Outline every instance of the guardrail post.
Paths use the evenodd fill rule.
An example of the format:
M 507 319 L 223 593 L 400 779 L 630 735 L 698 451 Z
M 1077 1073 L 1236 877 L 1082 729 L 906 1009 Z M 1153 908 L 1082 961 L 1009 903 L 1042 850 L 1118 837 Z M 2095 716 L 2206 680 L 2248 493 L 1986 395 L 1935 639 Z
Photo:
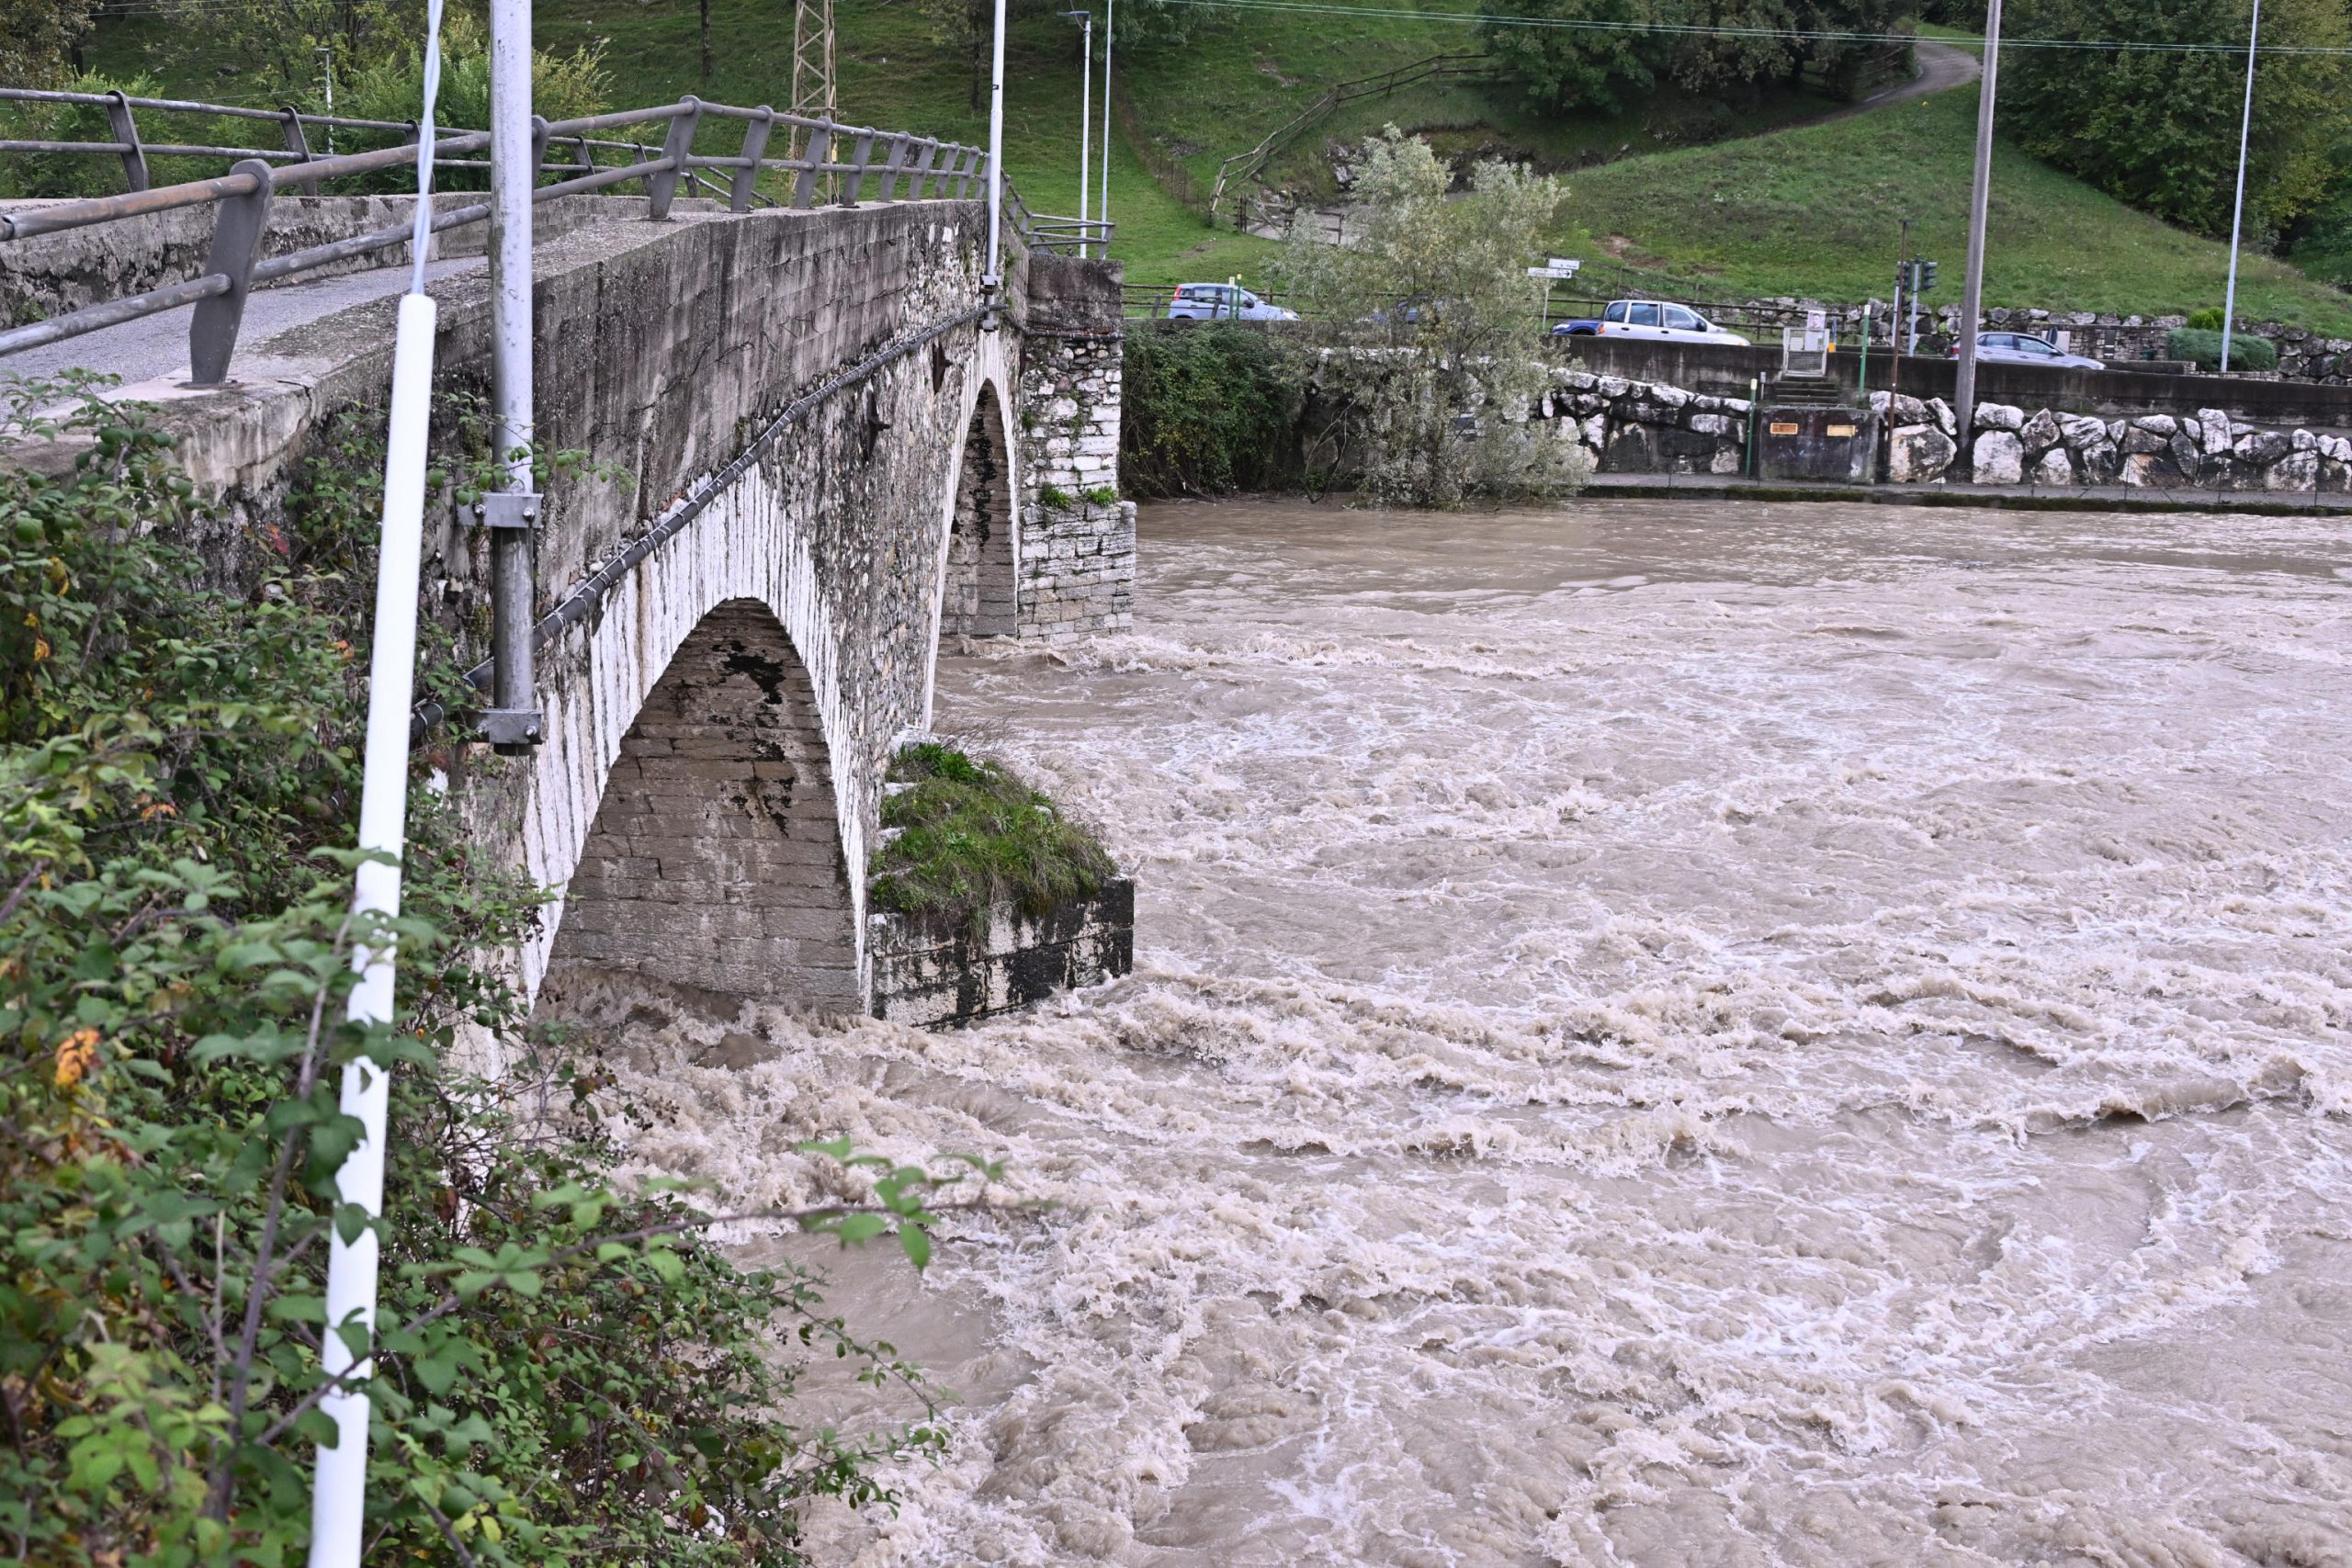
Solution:
M 981 150 L 970 149 L 959 159 L 955 177 L 955 198 L 960 200 L 966 198 L 983 156 Z
M 875 132 L 870 129 L 860 131 L 854 143 L 851 162 L 854 166 L 840 204 L 854 206 L 859 198 L 870 156 Z
M 735 172 L 730 189 L 729 210 L 735 213 L 749 212 L 754 196 L 765 148 L 771 135 L 775 115 L 770 106 L 761 104 L 746 125 L 740 154 L 747 163 Z
M 909 200 L 922 200 L 924 196 L 926 184 L 932 177 L 933 164 L 940 150 L 940 145 L 935 140 L 926 139 L 922 142 L 920 155 L 917 159 L 911 177 Z
M 549 122 L 543 115 L 534 114 L 531 120 L 531 169 L 527 186 L 536 192 L 538 182 L 544 171 L 547 152 L 551 139 Z
M 701 111 L 701 99 L 690 94 L 681 100 L 684 110 L 670 120 L 662 149 L 662 156 L 672 166 L 648 177 L 649 220 L 666 220 L 677 186 L 686 171 L 686 160 L 690 154 Z
M 294 106 L 287 105 L 282 107 L 284 139 L 287 151 L 294 155 L 297 163 L 305 164 L 312 160 L 299 111 Z M 307 196 L 316 197 L 321 194 L 321 180 L 314 177 L 296 182 Z
M 892 137 L 890 150 L 882 175 L 882 185 L 879 199 L 885 203 L 895 201 L 901 171 L 911 137 L 904 132 Z
M 151 189 L 150 174 L 143 148 L 140 141 L 133 113 L 125 93 L 117 89 L 108 92 L 107 110 L 111 132 L 116 141 L 125 144 L 127 150 L 121 153 L 128 190 L 135 192 Z
M 259 159 L 247 159 L 235 164 L 231 174 L 252 175 L 255 186 L 250 193 L 222 198 L 218 204 L 215 225 L 205 269 L 206 275 L 220 275 L 228 278 L 228 289 L 197 302 L 189 327 L 191 387 L 209 387 L 223 384 L 232 357 L 254 264 L 266 227 L 273 188 L 270 164 Z
M 820 125 L 809 132 L 806 146 L 805 158 L 808 166 L 799 171 L 790 204 L 793 208 L 805 209 L 811 206 L 816 183 L 820 166 L 828 161 L 831 128 L 828 125 Z

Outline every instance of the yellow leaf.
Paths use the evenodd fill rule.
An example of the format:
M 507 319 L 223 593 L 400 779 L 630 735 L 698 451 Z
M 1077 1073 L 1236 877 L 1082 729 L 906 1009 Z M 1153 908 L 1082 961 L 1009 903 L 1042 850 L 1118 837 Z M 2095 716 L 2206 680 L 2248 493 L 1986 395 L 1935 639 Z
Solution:
M 74 1089 L 96 1064 L 99 1034 L 96 1029 L 85 1028 L 74 1033 L 59 1045 L 56 1055 L 55 1082 L 59 1089 Z

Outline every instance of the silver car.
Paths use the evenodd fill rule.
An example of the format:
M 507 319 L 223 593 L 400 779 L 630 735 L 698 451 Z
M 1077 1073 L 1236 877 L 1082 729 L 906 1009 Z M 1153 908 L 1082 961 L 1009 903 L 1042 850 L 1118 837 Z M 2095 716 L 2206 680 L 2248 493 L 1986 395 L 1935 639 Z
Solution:
M 2042 337 L 2012 332 L 1980 332 L 1977 356 L 1980 362 L 2037 365 L 2051 367 L 2087 369 L 2105 369 L 2103 361 L 2066 352 Z M 1949 356 L 1958 358 L 1959 349 L 1955 344 Z
M 1178 286 L 1167 309 L 1169 319 L 1192 320 L 1297 321 L 1296 312 L 1264 301 L 1246 288 L 1232 284 L 1190 283 Z

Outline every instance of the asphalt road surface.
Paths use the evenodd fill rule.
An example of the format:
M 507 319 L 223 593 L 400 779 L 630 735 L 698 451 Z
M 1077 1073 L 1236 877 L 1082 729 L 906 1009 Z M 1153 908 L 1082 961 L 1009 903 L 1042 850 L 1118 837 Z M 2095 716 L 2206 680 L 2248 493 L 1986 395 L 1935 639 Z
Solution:
M 0 377 L 45 378 L 74 367 L 112 373 L 125 385 L 186 376 L 189 365 L 187 333 L 193 305 L 1 358 Z M 249 296 L 239 340 L 241 353 L 276 334 L 340 310 L 405 291 L 412 275 L 405 265 L 256 290 Z M 477 256 L 428 264 L 427 282 L 436 282 L 483 266 L 485 258 Z

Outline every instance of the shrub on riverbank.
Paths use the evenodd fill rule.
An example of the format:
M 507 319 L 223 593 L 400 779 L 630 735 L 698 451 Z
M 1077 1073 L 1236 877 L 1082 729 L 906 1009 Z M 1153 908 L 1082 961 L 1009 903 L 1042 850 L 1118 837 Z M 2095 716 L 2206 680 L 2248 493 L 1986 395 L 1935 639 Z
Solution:
M 891 782 L 907 785 L 886 798 L 881 818 L 889 839 L 873 858 L 870 900 L 876 909 L 960 919 L 982 917 L 992 903 L 1012 902 L 1027 915 L 1041 915 L 1066 898 L 1091 896 L 1117 874 L 1115 863 L 1091 833 L 1058 811 L 1048 799 L 999 764 L 973 759 L 950 747 L 928 742 L 903 748 L 890 768 Z
M 777 1339 L 837 1347 L 885 1377 L 908 1370 L 852 1340 L 798 1269 L 741 1271 L 699 1238 L 699 1217 L 673 1199 L 616 1191 L 604 1176 L 606 1082 L 560 1039 L 534 1038 L 494 957 L 530 929 L 537 895 L 491 869 L 432 791 L 413 790 L 402 917 L 387 931 L 348 919 L 371 552 L 360 549 L 346 577 L 306 568 L 300 540 L 246 593 L 207 589 L 207 562 L 170 540 L 199 510 L 163 437 L 130 411 L 90 403 L 73 418 L 96 442 L 65 479 L 0 466 L 0 1551 L 48 1568 L 293 1562 L 307 1538 L 310 1459 L 330 1428 L 318 1406 L 327 1228 L 341 1223 L 334 1176 L 358 1127 L 337 1110 L 341 1067 L 363 1056 L 394 1074 L 368 1487 L 370 1561 L 424 1564 L 795 1564 L 805 1499 L 877 1500 L 873 1461 L 936 1443 L 926 1428 L 858 1443 L 790 1422 L 794 1373 L 775 1364 Z M 395 1026 L 343 1026 L 353 942 L 398 935 L 401 976 Z M 311 476 L 306 489 L 348 513 L 311 525 L 369 539 L 376 487 Z M 469 1075 L 452 1055 L 461 1030 L 501 1033 L 516 1065 L 493 1081 Z M 59 390 L 0 384 L 0 426 L 29 421 Z M 429 689 L 454 704 L 460 686 L 445 658 L 425 658 Z
M 1300 367 L 1276 333 L 1252 324 L 1171 322 L 1147 327 L 1132 325 L 1125 342 L 1120 477 L 1127 494 L 1145 499 L 1290 489 L 1299 481 L 1297 427 L 1304 400 Z

